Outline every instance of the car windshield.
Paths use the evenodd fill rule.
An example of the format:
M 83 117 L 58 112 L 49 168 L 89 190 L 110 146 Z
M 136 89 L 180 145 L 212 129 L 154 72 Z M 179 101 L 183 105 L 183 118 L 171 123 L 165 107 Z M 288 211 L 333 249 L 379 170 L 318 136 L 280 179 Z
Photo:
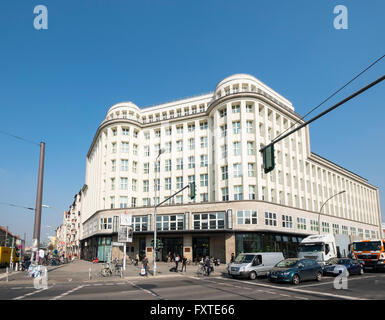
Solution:
M 381 242 L 379 241 L 371 241 L 369 242 L 357 242 L 353 243 L 353 249 L 356 251 L 377 251 L 381 250 Z
M 280 262 L 276 265 L 276 267 L 283 268 L 287 268 L 295 266 L 297 264 L 298 260 L 284 260 Z
M 329 265 L 331 265 L 338 264 L 338 263 L 340 259 L 336 258 L 331 258 L 333 259 L 328 260 L 326 264 Z
M 234 262 L 238 264 L 244 263 L 248 263 L 252 262 L 252 261 L 254 257 L 254 255 L 249 255 L 241 254 L 239 255 L 238 255 Z
M 299 251 L 302 252 L 320 252 L 324 251 L 324 247 L 323 244 L 301 244 L 299 248 Z

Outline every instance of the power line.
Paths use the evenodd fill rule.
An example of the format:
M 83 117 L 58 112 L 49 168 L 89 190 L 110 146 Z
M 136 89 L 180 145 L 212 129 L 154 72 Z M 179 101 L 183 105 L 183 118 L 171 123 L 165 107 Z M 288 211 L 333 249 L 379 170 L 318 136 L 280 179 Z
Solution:
M 35 210 L 35 208 L 28 207 L 12 204 L 10 203 L 0 202 L 0 204 L 9 206 L 22 208 L 30 210 Z
M 323 101 L 318 105 L 310 111 L 300 118 L 302 120 L 311 113 L 322 105 L 329 100 L 339 92 L 342 90 L 359 77 L 377 63 L 382 59 L 385 57 L 385 54 L 379 58 L 363 70 L 339 89 L 332 94 Z M 292 128 L 296 123 L 300 123 L 299 120 L 295 120 L 296 122 L 291 126 L 277 136 L 271 141 L 273 142 L 277 139 L 283 134 Z
M 17 139 L 21 140 L 25 142 L 39 146 L 40 146 L 40 144 L 30 140 L 24 138 L 19 136 L 14 135 L 10 133 L 0 130 L 0 134 L 1 133 L 5 135 L 10 136 Z

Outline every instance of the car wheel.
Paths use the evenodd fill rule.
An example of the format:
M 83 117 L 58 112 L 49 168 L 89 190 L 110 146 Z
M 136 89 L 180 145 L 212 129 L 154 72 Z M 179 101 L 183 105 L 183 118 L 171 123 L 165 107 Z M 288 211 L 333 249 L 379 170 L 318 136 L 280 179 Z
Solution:
M 316 279 L 319 283 L 322 279 L 322 273 L 320 272 L 318 272 L 316 278 Z
M 295 274 L 292 279 L 292 282 L 294 285 L 298 285 L 300 283 L 300 279 L 298 275 L 296 274 Z
M 250 280 L 255 280 L 257 276 L 257 274 L 253 271 L 249 273 L 249 276 Z

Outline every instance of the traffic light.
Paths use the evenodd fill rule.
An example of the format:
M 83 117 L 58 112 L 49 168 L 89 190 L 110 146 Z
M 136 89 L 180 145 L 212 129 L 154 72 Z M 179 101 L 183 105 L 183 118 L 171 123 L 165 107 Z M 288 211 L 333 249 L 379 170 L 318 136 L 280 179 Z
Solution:
M 157 239 L 157 243 L 156 248 L 158 250 L 163 248 L 163 244 L 161 240 L 159 239 Z M 151 247 L 154 247 L 154 241 L 152 238 L 151 243 Z
M 189 195 L 190 199 L 194 199 L 195 197 L 196 191 L 196 187 L 195 182 L 193 182 L 189 184 Z
M 273 170 L 275 166 L 274 146 L 274 145 L 272 145 L 266 148 L 262 151 L 263 155 L 263 162 L 264 172 L 265 174 Z

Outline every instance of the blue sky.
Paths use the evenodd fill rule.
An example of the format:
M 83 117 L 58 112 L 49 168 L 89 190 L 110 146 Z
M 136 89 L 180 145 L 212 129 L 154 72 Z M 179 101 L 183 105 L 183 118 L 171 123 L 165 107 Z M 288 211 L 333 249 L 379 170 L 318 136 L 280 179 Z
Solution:
M 211 91 L 221 79 L 235 73 L 247 73 L 255 76 L 291 101 L 298 113 L 304 114 L 369 64 L 385 53 L 384 33 L 385 29 L 385 2 L 380 0 L 367 2 L 355 0 L 323 1 L 217 1 L 213 0 L 195 1 L 143 0 L 139 1 L 105 0 L 59 1 L 27 0 L 19 1 L 3 0 L 0 4 L 0 129 L 38 142 L 42 140 L 47 143 L 44 194 L 43 202 L 57 209 L 43 209 L 42 238 L 62 221 L 62 212 L 72 203 L 73 197 L 84 184 L 86 154 L 97 128 L 111 105 L 121 101 L 132 101 L 140 107 Z M 384 104 L 385 85 L 381 84 L 310 125 L 312 151 L 368 179 L 370 183 L 380 188 L 382 213 L 385 207 L 384 130 L 385 108 Z M 0 134 L 0 201 L 33 207 L 35 203 L 39 149 L 35 146 Z M 33 228 L 33 211 L 0 205 L 0 224 L 19 234 L 27 233 L 27 241 L 31 240 Z M 385 73 L 385 59 L 317 112 L 317 113 Z M 48 7 L 48 30 L 34 30 L 34 6 L 43 4 Z M 337 30 L 333 27 L 334 7 L 341 4 L 348 8 L 348 30 Z

